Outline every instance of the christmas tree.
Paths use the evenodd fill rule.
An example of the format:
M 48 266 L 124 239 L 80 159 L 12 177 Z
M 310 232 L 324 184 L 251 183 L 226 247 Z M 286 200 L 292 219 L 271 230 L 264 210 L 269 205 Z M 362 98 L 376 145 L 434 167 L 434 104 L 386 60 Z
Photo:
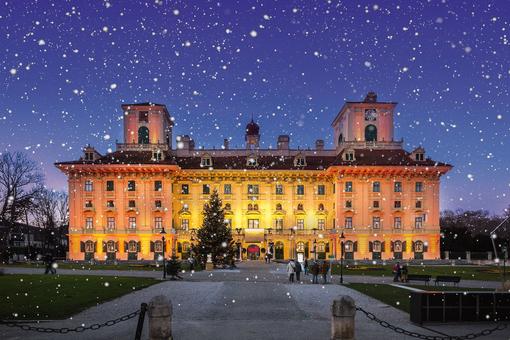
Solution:
M 222 202 L 218 195 L 218 191 L 214 190 L 209 200 L 209 202 L 205 204 L 203 213 L 204 217 L 202 226 L 198 230 L 197 235 L 199 243 L 194 248 L 194 252 L 198 255 L 199 259 L 202 263 L 206 262 L 208 254 L 211 254 L 212 260 L 215 267 L 219 267 L 230 264 L 234 255 L 234 244 L 231 230 L 225 221 L 224 212 L 222 206 Z

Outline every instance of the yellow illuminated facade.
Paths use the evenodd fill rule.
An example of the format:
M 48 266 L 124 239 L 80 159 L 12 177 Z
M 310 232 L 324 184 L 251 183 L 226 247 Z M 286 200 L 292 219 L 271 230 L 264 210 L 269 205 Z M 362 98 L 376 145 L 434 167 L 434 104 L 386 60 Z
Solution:
M 260 127 L 253 121 L 246 126 L 245 135 L 246 146 L 242 149 L 231 149 L 227 139 L 221 149 L 195 149 L 194 141 L 187 135 L 177 137 L 175 148 L 172 144 L 173 121 L 164 105 L 147 103 L 124 105 L 124 143 L 116 145 L 118 150 L 103 156 L 91 147 L 86 147 L 80 160 L 58 163 L 57 167 L 68 175 L 70 208 L 69 258 L 75 260 L 155 260 L 162 254 L 186 258 L 202 221 L 202 207 L 215 189 L 223 200 L 226 220 L 231 227 L 240 259 L 262 259 L 268 251 L 275 259 L 306 258 L 340 259 L 343 241 L 345 259 L 439 259 L 439 199 L 440 179 L 452 166 L 427 159 L 423 147 L 407 153 L 402 147 L 402 142 L 393 139 L 393 113 L 396 103 L 378 102 L 375 94 L 369 93 L 363 102 L 346 102 L 333 122 L 334 148 L 325 150 L 323 140 L 317 140 L 313 149 L 291 149 L 289 136 L 279 135 L 276 149 L 260 149 Z M 160 232 L 163 228 L 166 232 L 164 244 Z

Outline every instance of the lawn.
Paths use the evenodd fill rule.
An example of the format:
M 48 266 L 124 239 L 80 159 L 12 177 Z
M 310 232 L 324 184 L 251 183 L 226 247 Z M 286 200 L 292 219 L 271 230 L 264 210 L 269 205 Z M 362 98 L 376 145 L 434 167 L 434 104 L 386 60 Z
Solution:
M 409 274 L 425 274 L 434 276 L 441 275 L 459 276 L 465 280 L 501 281 L 502 277 L 500 268 L 492 266 L 459 266 L 445 265 L 441 266 L 425 265 L 411 265 L 413 266 L 408 266 Z M 344 275 L 359 275 L 392 277 L 392 265 L 349 265 L 344 267 Z M 332 273 L 338 275 L 340 272 L 340 266 L 336 264 L 332 268 Z
M 113 277 L 61 275 L 2 275 L 0 279 L 0 306 L 0 319 L 27 319 L 31 320 L 56 319 L 63 319 L 73 315 L 87 308 L 138 290 L 143 289 L 160 281 L 150 278 Z
M 113 264 L 93 264 L 81 262 L 57 262 L 58 267 L 57 270 L 60 269 L 89 270 L 108 270 L 131 271 L 151 271 L 162 272 L 162 264 L 157 265 L 155 264 L 129 264 L 125 263 Z M 12 267 L 33 268 L 40 269 L 43 274 L 46 266 L 43 263 L 33 262 L 31 263 L 1 264 L 0 269 L 3 267 L 6 268 Z M 189 263 L 186 261 L 181 261 L 181 266 L 182 270 L 189 271 Z M 201 270 L 200 265 L 196 264 L 195 267 L 195 271 Z
M 353 289 L 389 305 L 408 313 L 410 308 L 410 295 L 411 291 L 386 284 L 375 284 L 355 283 L 351 283 L 345 286 L 352 289 Z M 491 291 L 491 289 L 468 288 L 447 286 L 443 287 L 437 286 L 427 286 L 413 285 L 411 287 L 429 291 L 485 291 L 483 290 Z

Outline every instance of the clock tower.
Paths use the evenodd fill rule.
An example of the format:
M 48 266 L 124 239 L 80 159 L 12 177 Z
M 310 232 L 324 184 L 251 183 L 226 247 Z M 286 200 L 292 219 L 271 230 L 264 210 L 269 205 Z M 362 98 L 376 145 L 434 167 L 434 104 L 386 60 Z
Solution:
M 378 102 L 376 93 L 370 91 L 362 102 L 346 102 L 334 120 L 332 124 L 334 131 L 334 141 L 337 149 L 341 149 L 347 144 L 354 144 L 348 142 L 367 142 L 375 145 L 379 143 L 384 144 L 384 142 L 393 142 L 394 136 L 393 114 L 397 103 L 393 102 Z

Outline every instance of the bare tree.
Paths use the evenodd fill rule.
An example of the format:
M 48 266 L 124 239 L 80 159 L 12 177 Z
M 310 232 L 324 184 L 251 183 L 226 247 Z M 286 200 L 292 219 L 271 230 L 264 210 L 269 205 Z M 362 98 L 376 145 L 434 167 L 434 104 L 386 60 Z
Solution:
M 67 232 L 68 220 L 68 195 L 64 192 L 59 192 L 45 188 L 41 188 L 33 199 L 33 208 L 31 211 L 33 223 L 44 230 L 44 234 L 45 236 L 43 250 L 47 252 L 50 251 L 54 251 L 59 255 L 63 255 L 66 249 L 62 249 L 62 239 Z
M 0 230 L 0 252 L 3 257 L 9 256 L 11 251 L 11 240 L 10 236 L 16 223 L 23 218 L 25 213 L 30 206 L 34 197 L 37 193 L 43 182 L 43 176 L 39 167 L 34 161 L 30 159 L 22 152 L 8 152 L 0 155 L 0 223 L 5 227 Z

